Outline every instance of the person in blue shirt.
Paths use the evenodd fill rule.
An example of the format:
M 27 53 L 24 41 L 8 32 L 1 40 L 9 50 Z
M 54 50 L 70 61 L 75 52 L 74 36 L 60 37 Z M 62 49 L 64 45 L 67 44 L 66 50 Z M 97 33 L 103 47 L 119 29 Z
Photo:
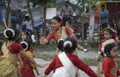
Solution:
M 109 12 L 106 8 L 105 10 L 105 5 L 101 5 L 102 12 L 100 13 L 101 23 L 102 30 L 106 28 L 109 22 L 109 16 L 108 18 L 109 14 Z

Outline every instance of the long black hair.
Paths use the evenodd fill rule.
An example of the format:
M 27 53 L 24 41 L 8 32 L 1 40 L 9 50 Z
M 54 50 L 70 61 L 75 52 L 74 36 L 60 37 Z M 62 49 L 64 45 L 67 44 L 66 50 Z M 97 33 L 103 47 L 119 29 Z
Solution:
M 116 38 L 115 37 L 114 34 L 115 34 L 111 28 L 108 28 L 104 30 L 109 33 L 112 39 Z
M 109 43 L 111 44 L 107 44 L 104 49 L 104 52 L 107 56 L 110 55 L 110 51 L 116 46 L 114 43 Z

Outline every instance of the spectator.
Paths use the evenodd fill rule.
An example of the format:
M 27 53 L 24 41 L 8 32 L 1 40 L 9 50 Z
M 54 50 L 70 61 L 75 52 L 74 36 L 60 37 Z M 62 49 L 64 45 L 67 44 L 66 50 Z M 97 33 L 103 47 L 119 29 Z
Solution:
M 102 30 L 106 28 L 108 25 L 109 21 L 108 14 L 109 16 L 109 12 L 106 8 L 105 10 L 105 5 L 101 5 L 102 11 L 100 14 L 101 24 Z
M 65 6 L 63 6 L 63 8 L 61 10 L 61 15 L 64 17 L 68 17 L 73 15 L 73 10 L 71 6 L 70 7 L 70 2 L 69 1 L 65 1 Z
M 97 8 L 96 6 L 91 7 L 93 8 L 94 12 L 94 30 L 98 30 L 99 24 L 99 17 L 100 13 Z
M 23 28 L 25 25 L 28 32 L 32 32 L 33 30 L 30 18 L 28 14 L 26 14 L 25 17 L 24 21 L 22 23 Z
M 81 14 L 81 15 L 84 20 L 84 27 L 83 25 L 84 29 L 84 40 L 86 40 L 87 36 L 87 30 L 89 26 L 90 19 L 89 8 L 90 7 L 86 7 L 86 11 Z
M 70 19 L 73 14 L 73 10 L 71 6 L 70 7 L 70 2 L 69 1 L 65 1 L 65 6 L 63 6 L 60 13 L 63 18 L 63 26 L 65 26 L 66 21 Z

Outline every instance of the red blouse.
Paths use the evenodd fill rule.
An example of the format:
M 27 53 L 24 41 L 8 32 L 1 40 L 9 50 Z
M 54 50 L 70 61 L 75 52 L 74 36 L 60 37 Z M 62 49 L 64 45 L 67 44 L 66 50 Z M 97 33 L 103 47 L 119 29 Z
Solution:
M 16 42 L 12 43 L 9 47 L 9 51 L 14 54 L 15 53 L 19 53 L 22 49 L 23 51 L 23 48 L 20 43 L 17 43 Z
M 78 56 L 71 54 L 67 54 L 68 57 L 74 65 L 78 68 L 83 71 L 91 77 L 97 77 L 97 75 L 93 72 L 95 71 L 91 70 L 91 68 L 86 64 L 81 61 L 78 57 Z M 53 69 L 55 72 L 55 68 L 56 69 L 63 66 L 59 59 L 57 55 L 55 57 L 50 64 L 46 69 L 44 73 L 46 74 L 44 75 L 48 75 Z
M 111 69 L 115 68 L 116 66 L 115 60 L 109 58 L 105 58 L 102 65 L 103 69 L 104 76 L 107 77 L 117 77 L 115 76 L 114 75 L 110 73 Z M 120 75 L 120 71 L 118 69 L 116 73 L 118 74 L 116 75 Z
M 46 38 L 48 41 L 53 38 L 55 41 L 58 41 L 59 37 L 58 33 L 57 35 L 57 30 L 53 30 L 53 31 L 49 33 L 49 34 Z M 66 30 L 68 36 L 74 35 L 73 34 L 74 32 L 73 31 L 69 26 L 65 26 L 65 30 Z
M 21 54 L 21 59 L 23 64 L 22 65 L 20 70 L 21 76 L 22 77 L 35 77 L 35 75 L 33 71 L 33 67 L 32 67 L 30 62 L 22 55 Z M 31 51 L 25 51 L 28 56 L 32 58 L 33 58 L 33 53 L 32 55 Z

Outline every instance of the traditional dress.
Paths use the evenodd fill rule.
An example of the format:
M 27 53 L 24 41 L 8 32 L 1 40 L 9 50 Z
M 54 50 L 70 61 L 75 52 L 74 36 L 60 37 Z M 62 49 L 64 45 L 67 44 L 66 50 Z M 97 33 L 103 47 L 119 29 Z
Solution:
M 16 63 L 17 65 L 18 57 L 18 53 L 22 50 L 23 50 L 22 46 L 18 43 L 14 42 L 6 41 L 8 42 L 4 42 L 4 45 L 3 43 L 2 48 L 3 56 L 0 56 L 0 77 L 18 77 L 17 72 Z
M 50 33 L 46 38 L 47 41 L 48 39 L 48 41 L 52 39 L 53 39 L 57 42 L 60 38 L 64 39 L 68 36 L 72 36 L 74 33 L 72 29 L 68 26 L 64 26 L 66 27 L 62 27 L 62 32 L 60 33 L 57 32 L 57 30 L 54 30 L 51 32 Z
M 60 39 L 64 39 L 68 37 L 68 36 L 72 36 L 74 33 L 73 29 L 71 27 L 67 26 L 64 27 L 63 25 L 61 32 L 57 31 L 59 30 L 54 30 L 51 32 L 50 33 L 46 38 L 47 41 L 48 39 L 48 41 L 52 39 L 56 40 L 54 41 L 56 42 Z M 58 53 L 58 49 L 56 49 L 57 54 Z
M 102 45 L 106 40 L 107 39 L 103 39 L 100 43 L 98 50 L 100 52 L 102 52 Z
M 66 53 L 67 56 L 74 66 L 75 66 L 79 69 L 83 71 L 91 77 L 97 77 L 97 75 L 92 71 L 88 65 L 83 63 L 78 57 L 79 56 L 77 56 L 73 54 Z M 44 75 L 47 75 L 53 70 L 55 73 L 57 69 L 63 66 L 63 65 L 60 60 L 57 54 L 55 57 L 46 69 L 44 73 L 46 74 Z M 61 54 L 60 53 L 60 55 L 61 55 Z
M 120 74 L 120 72 L 117 67 L 116 62 L 114 59 L 110 58 L 104 58 L 103 64 L 102 65 L 103 69 L 104 77 L 118 77 Z
M 97 74 L 98 74 L 98 77 L 104 77 L 104 75 L 103 76 L 102 63 L 105 55 L 104 55 L 104 48 L 106 46 L 106 44 L 108 44 L 108 43 L 113 43 L 115 42 L 114 39 L 108 39 L 108 40 L 104 39 L 101 41 L 98 49 L 98 56 L 101 56 L 101 58 L 99 58 L 99 60 L 98 59 Z M 103 52 L 103 53 L 102 52 Z M 102 53 L 102 54 L 101 53 Z
M 21 77 L 35 77 L 33 70 L 33 68 L 36 68 L 34 65 L 29 62 L 26 58 L 21 55 L 21 59 L 23 64 L 21 67 L 20 73 L 21 71 Z M 26 53 L 29 57 L 34 58 L 33 53 L 32 55 L 31 51 L 27 50 L 29 51 L 26 51 Z

